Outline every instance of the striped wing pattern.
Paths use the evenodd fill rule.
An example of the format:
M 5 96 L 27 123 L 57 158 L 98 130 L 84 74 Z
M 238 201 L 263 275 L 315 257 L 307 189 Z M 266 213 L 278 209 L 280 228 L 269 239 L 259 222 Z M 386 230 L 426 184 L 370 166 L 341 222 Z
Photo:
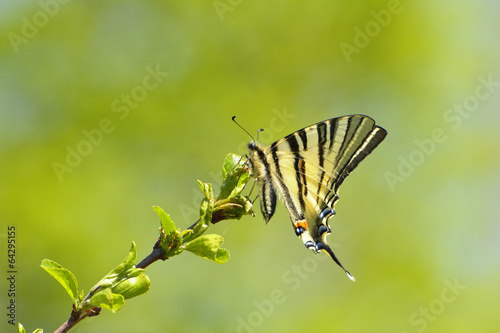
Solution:
M 372 152 L 385 137 L 387 133 L 384 129 L 376 125 L 372 118 L 362 115 L 350 115 L 326 120 L 299 130 L 275 142 L 267 147 L 255 141 L 248 145 L 250 152 L 250 162 L 254 176 L 260 185 L 260 194 L 261 210 L 267 223 L 275 212 L 277 194 L 281 197 L 287 209 L 296 233 L 303 241 L 306 247 L 317 252 L 326 251 L 338 265 L 343 268 L 351 279 L 353 278 L 336 257 L 326 241 L 326 237 L 331 231 L 328 222 L 329 218 L 335 214 L 334 206 L 338 198 L 338 189 L 344 180 L 366 156 Z

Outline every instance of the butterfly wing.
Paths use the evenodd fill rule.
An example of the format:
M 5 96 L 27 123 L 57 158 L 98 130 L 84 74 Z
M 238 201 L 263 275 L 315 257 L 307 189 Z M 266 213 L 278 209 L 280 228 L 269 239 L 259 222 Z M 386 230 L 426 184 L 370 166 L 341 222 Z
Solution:
M 330 119 L 307 127 L 291 134 L 266 147 L 256 142 L 249 144 L 252 166 L 256 178 L 261 184 L 261 191 L 260 195 L 262 211 L 267 223 L 274 213 L 276 201 L 276 192 L 281 196 L 290 216 L 295 232 L 303 241 L 306 247 L 317 252 L 325 251 L 343 268 L 326 241 L 326 237 L 331 231 L 327 220 L 334 214 L 334 205 L 338 199 L 338 189 L 348 175 L 386 136 L 386 131 L 375 125 L 375 121 L 369 117 L 361 115 L 354 115 Z

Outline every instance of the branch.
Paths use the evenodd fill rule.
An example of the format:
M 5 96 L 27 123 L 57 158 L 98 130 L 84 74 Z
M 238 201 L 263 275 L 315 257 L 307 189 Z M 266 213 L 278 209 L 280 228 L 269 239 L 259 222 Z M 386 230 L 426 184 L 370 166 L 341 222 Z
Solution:
M 83 312 L 83 313 L 77 310 L 76 309 L 75 305 L 73 303 L 73 309 L 70 318 L 64 323 L 56 330 L 55 329 L 54 333 L 63 333 L 67 332 L 82 320 L 88 317 L 96 316 L 100 314 L 101 308 L 98 307 L 94 307 L 88 310 Z
M 162 248 L 158 248 L 154 247 L 152 253 L 150 254 L 138 264 L 135 267 L 140 268 L 144 269 L 156 261 L 163 258 L 164 253 Z
M 138 264 L 135 267 L 140 268 L 144 269 L 159 259 L 165 260 L 167 260 L 163 258 L 164 252 L 162 248 L 158 246 L 160 242 L 158 242 L 154 245 L 152 253 L 150 254 L 145 258 Z M 188 227 L 187 230 L 193 230 L 194 227 L 198 224 L 199 220 L 199 218 L 195 223 Z
M 144 273 L 144 269 L 160 259 L 165 260 L 186 251 L 218 263 L 223 263 L 229 261 L 229 252 L 221 247 L 223 240 L 222 236 L 214 234 L 204 235 L 209 225 L 225 220 L 238 219 L 245 215 L 255 216 L 252 210 L 252 203 L 249 198 L 241 194 L 250 177 L 250 172 L 245 163 L 240 156 L 229 154 L 226 158 L 223 165 L 223 181 L 219 195 L 215 197 L 211 185 L 197 181 L 204 196 L 200 206 L 200 218 L 185 230 L 181 232 L 175 225 L 170 216 L 159 207 L 153 207 L 161 219 L 160 236 L 153 247 L 153 251 L 138 264 L 134 265 L 137 258 L 137 250 L 134 242 L 125 260 L 109 273 L 90 290 L 87 297 L 83 298 L 83 292 L 78 296 L 78 282 L 72 273 L 57 263 L 47 259 L 43 260 L 41 266 L 63 286 L 74 301 L 70 318 L 59 327 L 54 333 L 62 333 L 67 332 L 85 318 L 99 315 L 102 307 L 116 313 L 124 304 L 126 299 L 132 298 L 143 294 L 149 290 L 150 282 L 149 277 Z

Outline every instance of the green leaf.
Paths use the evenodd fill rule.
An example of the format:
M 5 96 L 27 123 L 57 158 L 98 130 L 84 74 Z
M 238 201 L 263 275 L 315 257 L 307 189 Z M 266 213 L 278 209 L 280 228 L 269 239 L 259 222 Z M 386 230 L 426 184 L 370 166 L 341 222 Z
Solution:
M 181 233 L 177 231 L 167 237 L 165 242 L 162 243 L 162 247 L 164 252 L 163 259 L 167 259 L 173 256 L 180 254 L 183 250 L 181 247 L 183 240 Z
M 26 333 L 26 331 L 21 323 L 18 323 L 18 333 Z M 43 333 L 43 329 L 38 328 L 34 330 L 33 333 Z
M 226 249 L 220 248 L 223 242 L 223 237 L 219 235 L 215 234 L 210 234 L 201 236 L 188 243 L 183 245 L 187 251 L 189 251 L 198 256 L 214 261 L 218 263 L 226 263 L 229 259 L 229 253 Z
M 125 299 L 129 299 L 140 295 L 146 293 L 149 289 L 151 283 L 149 278 L 146 274 L 142 273 L 145 270 L 141 269 L 136 269 L 136 272 L 132 272 L 132 274 L 126 279 L 125 279 L 112 288 L 112 293 L 122 295 Z M 131 276 L 138 272 L 141 273 L 134 276 Z
M 198 184 L 204 196 L 200 205 L 200 218 L 194 226 L 191 231 L 187 231 L 183 232 L 183 242 L 186 243 L 198 237 L 204 233 L 207 229 L 212 220 L 212 216 L 214 204 L 214 196 L 213 192 L 212 185 L 208 183 L 204 183 L 198 180 Z
M 223 163 L 222 176 L 223 180 L 226 179 L 227 175 L 241 162 L 243 161 L 244 162 L 241 156 L 235 154 L 229 153 L 226 157 Z
M 93 293 L 97 288 L 101 289 L 107 288 L 115 284 L 117 279 L 120 275 L 134 267 L 134 264 L 137 258 L 137 251 L 135 243 L 133 241 L 130 250 L 126 257 L 122 263 L 118 265 L 97 283 L 91 290 Z
M 132 267 L 137 259 L 137 250 L 135 242 L 132 242 L 131 248 L 130 248 L 129 252 L 123 262 L 113 269 L 108 275 L 115 274 L 119 274 L 125 270 L 127 270 Z
M 212 186 L 210 183 L 203 183 L 202 181 L 198 180 L 197 181 L 199 186 L 205 198 L 210 201 L 214 199 L 214 196 Z
M 120 309 L 124 305 L 125 301 L 123 296 L 119 294 L 113 294 L 109 288 L 101 290 L 94 294 L 90 299 L 90 305 L 108 309 L 114 313 Z
M 135 243 L 133 241 L 130 250 L 123 262 L 117 266 L 96 284 L 91 290 L 89 294 L 85 299 L 78 307 L 79 311 L 84 311 L 94 306 L 103 307 L 115 312 L 123 306 L 125 299 L 135 297 L 148 291 L 150 286 L 150 281 L 148 276 L 144 273 L 144 269 L 134 267 L 137 256 L 137 251 Z
M 170 217 L 162 208 L 157 206 L 153 206 L 153 208 L 157 213 L 159 216 L 161 220 L 162 227 L 166 235 L 168 235 L 176 231 L 176 227 L 174 223 Z
M 239 220 L 242 216 L 247 215 L 256 216 L 252 209 L 253 206 L 251 202 L 248 197 L 238 195 L 233 197 L 226 199 L 218 201 L 215 204 L 214 210 L 212 218 L 212 223 L 216 223 L 222 220 L 231 219 L 237 219 Z
M 246 164 L 246 160 L 240 156 L 233 154 L 228 154 L 224 162 L 222 172 L 223 182 L 220 193 L 217 197 L 216 201 L 217 200 L 227 199 L 240 194 L 243 190 L 245 186 L 248 182 L 250 178 L 250 172 Z
M 67 292 L 73 301 L 78 297 L 78 283 L 73 273 L 67 269 L 63 267 L 56 262 L 48 259 L 44 259 L 41 264 L 41 267 L 46 271 L 60 283 Z
M 79 306 L 84 299 L 85 295 L 83 290 L 82 289 L 78 298 L 77 306 Z
M 208 183 L 203 183 L 198 180 L 198 183 L 204 195 L 204 199 L 202 201 L 200 209 L 200 222 L 202 222 L 208 226 L 211 221 L 213 211 L 214 203 L 214 196 L 213 192 L 212 185 Z
M 182 236 L 180 232 L 176 227 L 174 223 L 168 214 L 161 208 L 155 205 L 153 208 L 159 216 L 161 220 L 160 238 L 159 241 L 155 247 L 161 247 L 163 250 L 163 259 L 166 259 L 172 256 L 180 254 L 182 251 L 179 246 L 182 244 Z

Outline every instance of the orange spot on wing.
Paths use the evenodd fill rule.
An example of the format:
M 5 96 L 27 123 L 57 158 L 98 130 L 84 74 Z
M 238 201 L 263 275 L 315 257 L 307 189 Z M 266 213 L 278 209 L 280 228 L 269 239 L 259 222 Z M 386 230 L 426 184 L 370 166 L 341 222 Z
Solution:
M 303 230 L 308 230 L 308 225 L 306 220 L 301 220 L 294 223 L 294 228 L 296 228 L 301 227 L 305 229 Z

